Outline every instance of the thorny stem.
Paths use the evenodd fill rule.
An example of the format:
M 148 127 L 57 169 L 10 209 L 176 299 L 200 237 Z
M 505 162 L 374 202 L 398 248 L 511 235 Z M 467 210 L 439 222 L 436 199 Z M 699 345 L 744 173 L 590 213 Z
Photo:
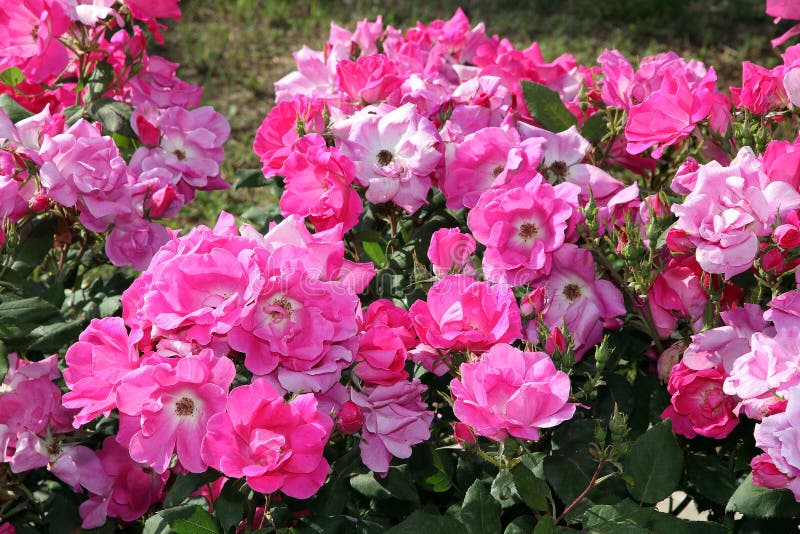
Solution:
M 572 503 L 569 504 L 559 516 L 555 519 L 554 524 L 559 524 L 566 516 L 569 512 L 573 510 L 595 485 L 598 479 L 600 472 L 605 464 L 605 460 L 601 459 L 587 486 L 575 499 Z

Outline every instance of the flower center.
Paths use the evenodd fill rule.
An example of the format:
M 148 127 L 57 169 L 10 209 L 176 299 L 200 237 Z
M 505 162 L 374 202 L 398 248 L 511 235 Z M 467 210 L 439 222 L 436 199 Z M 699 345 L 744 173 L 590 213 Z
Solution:
M 526 222 L 521 225 L 517 234 L 524 240 L 535 238 L 539 233 L 539 229 L 534 223 L 530 222 Z
M 31 32 L 31 36 L 34 41 L 37 41 L 38 39 L 39 29 L 39 25 L 37 24 L 38 25 L 34 25 Z
M 292 303 L 287 297 L 283 296 L 277 298 L 271 302 L 271 306 L 276 306 L 282 308 L 285 316 L 291 316 L 294 310 Z M 271 317 L 273 321 L 277 321 L 282 319 L 282 314 L 278 310 L 274 310 L 269 312 Z
M 568 171 L 568 165 L 563 161 L 556 161 L 551 164 L 549 168 L 549 172 L 554 176 L 558 178 L 563 178 L 567 175 Z
M 499 165 L 493 169 L 493 177 L 496 177 L 503 171 L 504 167 Z
M 177 149 L 173 151 L 173 154 L 181 161 L 185 161 L 186 159 L 186 153 L 181 150 Z
M 580 297 L 582 293 L 581 288 L 578 284 L 570 283 L 564 287 L 563 292 L 564 296 L 570 301 L 574 301 Z
M 179 416 L 184 417 L 193 416 L 195 409 L 195 405 L 193 400 L 187 397 L 181 397 L 175 404 L 175 413 Z
M 380 166 L 385 166 L 391 163 L 394 158 L 392 153 L 389 150 L 383 149 L 378 152 L 377 157 L 377 161 Z

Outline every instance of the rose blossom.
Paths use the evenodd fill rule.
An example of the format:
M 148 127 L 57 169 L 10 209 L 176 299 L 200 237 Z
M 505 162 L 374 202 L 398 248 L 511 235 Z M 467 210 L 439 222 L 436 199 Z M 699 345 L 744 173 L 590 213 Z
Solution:
M 522 352 L 506 344 L 497 344 L 476 362 L 462 364 L 460 372 L 461 378 L 452 380 L 450 385 L 455 401 L 453 408 L 456 417 L 474 429 L 479 434 L 497 441 L 503 441 L 509 436 L 536 441 L 539 437 L 539 429 L 553 427 L 573 416 L 577 404 L 568 402 L 570 390 L 569 377 L 563 371 L 558 371 L 548 355 L 541 352 Z
M 257 492 L 268 494 L 280 490 L 286 495 L 299 499 L 307 499 L 317 492 L 324 482 L 330 468 L 322 453 L 333 428 L 333 421 L 317 409 L 317 402 L 313 394 L 301 394 L 288 403 L 263 379 L 256 379 L 251 384 L 234 388 L 229 395 L 226 410 L 213 416 L 209 421 L 207 434 L 202 445 L 202 458 L 212 467 L 233 478 L 246 477 L 248 485 Z
M 493 285 L 488 282 L 478 282 L 464 275 L 449 275 L 436 282 L 431 288 L 427 296 L 427 301 L 419 300 L 413 303 L 408 311 L 419 339 L 435 348 L 451 350 L 467 350 L 478 352 L 487 350 L 497 343 L 510 343 L 519 338 L 521 329 L 521 319 L 519 310 L 511 287 L 504 284 Z
M 662 419 L 670 419 L 675 432 L 689 438 L 700 435 L 717 439 L 724 439 L 738 423 L 738 418 L 734 413 L 735 399 L 726 395 L 722 388 L 725 375 L 721 367 L 711 368 L 695 371 L 680 362 L 671 369 L 667 388 L 672 397 L 670 406 L 665 409 L 661 415 Z
M 470 234 L 462 234 L 458 228 L 442 228 L 432 233 L 430 244 L 427 255 L 433 266 L 433 272 L 439 276 L 445 275 L 454 269 L 461 270 L 466 266 L 469 258 L 476 250 L 476 242 Z

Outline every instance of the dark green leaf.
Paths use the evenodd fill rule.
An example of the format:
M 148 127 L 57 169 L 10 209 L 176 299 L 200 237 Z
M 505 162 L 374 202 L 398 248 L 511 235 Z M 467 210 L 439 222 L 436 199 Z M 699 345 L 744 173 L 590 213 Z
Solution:
M 553 455 L 544 460 L 544 469 L 547 480 L 561 500 L 566 503 L 572 502 L 588 485 L 596 465 L 591 457 L 587 453 L 564 455 Z
M 800 515 L 800 503 L 796 502 L 791 492 L 787 490 L 776 490 L 757 486 L 752 483 L 752 473 L 739 485 L 727 504 L 726 511 L 731 512 L 739 512 L 745 515 L 762 518 L 775 518 L 790 517 Z
M 609 505 L 598 505 L 592 507 L 586 511 L 583 517 L 583 525 L 588 532 L 595 534 L 602 534 L 610 532 L 617 534 L 648 534 L 648 530 L 638 525 L 635 518 L 627 515 L 613 506 Z
M 383 248 L 378 242 L 372 242 L 366 241 L 362 242 L 362 246 L 365 252 L 370 259 L 378 266 L 382 266 L 386 264 L 386 256 L 384 252 Z
M 50 217 L 35 220 L 30 231 L 23 239 L 21 243 L 14 252 L 14 261 L 12 264 L 11 269 L 23 278 L 27 278 L 33 271 L 44 259 L 46 255 L 53 247 L 55 229 L 56 223 L 54 218 Z
M 28 346 L 28 350 L 41 352 L 45 353 L 56 352 L 74 340 L 83 328 L 83 322 L 80 318 L 71 321 L 47 325 L 40 326 L 31 331 L 32 343 Z
M 38 297 L 28 298 L 8 301 L 0 303 L 0 321 L 5 321 L 12 320 L 18 322 L 23 322 L 37 323 L 48 319 L 59 314 L 58 309 L 48 302 Z
M 419 496 L 412 479 L 404 467 L 391 468 L 387 476 L 383 481 L 383 485 L 390 493 L 395 498 L 401 500 L 417 503 L 419 502 Z
M 525 465 L 521 463 L 512 470 L 513 479 L 517 494 L 533 511 L 548 511 L 548 497 L 550 493 L 547 483 L 539 478 Z
M 377 481 L 373 472 L 356 475 L 350 479 L 350 484 L 353 489 L 359 493 L 371 499 L 383 499 L 388 498 L 391 496 L 390 492 Z
M 65 121 L 68 126 L 71 126 L 84 116 L 85 108 L 81 105 L 74 105 L 66 108 L 61 112 L 65 115 Z
M 0 81 L 9 86 L 14 87 L 24 81 L 25 77 L 22 71 L 17 67 L 11 67 L 0 72 Z
M 468 534 L 488 534 L 499 533 L 502 531 L 500 519 L 500 507 L 480 480 L 476 480 L 467 491 L 461 509 L 461 518 Z
M 410 516 L 400 523 L 385 532 L 388 534 L 434 534 L 457 533 L 463 531 L 464 525 L 449 516 L 444 516 L 416 510 Z
M 541 84 L 522 80 L 521 84 L 524 97 L 532 117 L 546 129 L 552 132 L 560 132 L 578 124 L 576 118 L 566 107 L 557 92 Z
M 536 523 L 535 518 L 531 516 L 526 515 L 515 518 L 504 530 L 504 534 L 529 534 L 534 531 Z
M 110 135 L 113 133 L 118 133 L 130 137 L 137 137 L 130 125 L 130 120 L 132 112 L 132 107 L 124 103 L 107 98 L 101 98 L 91 103 L 89 107 L 89 116 L 103 124 L 103 135 Z
M 261 169 L 238 169 L 236 172 L 236 180 L 234 184 L 234 189 L 248 188 L 261 187 L 267 185 L 268 183 Z
M 599 143 L 608 132 L 607 119 L 604 113 L 600 111 L 591 116 L 585 121 L 582 129 L 581 130 L 581 136 L 593 144 Z
M 0 94 L 0 107 L 7 115 L 12 122 L 16 123 L 33 115 L 33 114 L 21 106 L 7 93 Z
M 171 508 L 179 505 L 195 491 L 203 485 L 213 482 L 222 475 L 218 472 L 210 469 L 202 473 L 189 473 L 182 475 L 178 475 L 175 481 L 166 496 L 164 503 L 164 508 Z
M 102 62 L 97 62 L 86 83 L 87 93 L 86 103 L 91 102 L 101 97 L 107 90 L 114 78 L 114 69 L 110 64 Z
M 8 372 L 9 368 L 8 354 L 8 350 L 5 344 L 0 340 L 0 384 L 4 381 L 5 377 Z
M 542 516 L 537 523 L 535 529 L 533 530 L 533 534 L 552 534 L 554 531 L 554 526 L 552 517 L 548 516 Z
M 700 491 L 703 496 L 718 504 L 725 505 L 729 500 L 736 488 L 734 475 L 722 462 L 718 457 L 702 454 L 693 454 L 686 458 L 687 473 L 689 481 Z
M 504 469 L 499 472 L 492 482 L 490 493 L 500 504 L 503 509 L 513 506 L 519 501 L 515 489 L 514 478 L 510 470 Z
M 245 495 L 238 491 L 236 486 L 240 481 L 232 479 L 226 482 L 222 491 L 213 504 L 214 514 L 220 523 L 224 532 L 226 532 L 240 523 L 247 513 L 247 501 Z
M 197 505 L 187 505 L 178 507 L 165 509 L 160 511 L 146 521 L 143 532 L 145 534 L 165 534 L 169 533 L 180 534 L 221 534 L 220 526 L 209 512 Z
M 652 427 L 638 438 L 634 442 L 625 461 L 625 473 L 629 476 L 631 481 L 628 485 L 629 492 L 637 501 L 647 503 L 655 503 L 669 496 L 677 487 L 682 475 L 683 465 L 683 453 L 675 438 L 669 422 L 663 422 Z

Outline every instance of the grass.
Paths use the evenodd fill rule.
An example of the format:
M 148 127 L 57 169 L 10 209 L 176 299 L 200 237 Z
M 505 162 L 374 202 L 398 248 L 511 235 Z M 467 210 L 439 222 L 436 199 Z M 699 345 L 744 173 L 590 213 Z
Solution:
M 236 169 L 260 167 L 251 147 L 255 131 L 274 103 L 273 83 L 295 68 L 291 53 L 305 45 L 322 50 L 327 39 L 331 19 L 351 30 L 357 21 L 382 15 L 384 23 L 405 29 L 420 21 L 449 18 L 460 4 L 473 23 L 485 22 L 488 33 L 506 37 L 522 48 L 537 40 L 547 60 L 569 51 L 583 64 L 593 64 L 604 48 L 617 48 L 632 59 L 667 50 L 704 61 L 718 70 L 721 87 L 739 84 L 741 62 L 746 59 L 770 66 L 780 61 L 768 42 L 786 26 L 774 27 L 764 12 L 764 0 L 618 0 L 606 3 L 595 0 L 494 0 L 465 0 L 460 3 L 442 0 L 381 0 L 314 0 L 306 2 L 267 0 L 182 0 L 183 20 L 172 23 L 165 45 L 156 52 L 182 65 L 179 74 L 182 78 L 205 87 L 203 105 L 212 105 L 229 119 L 233 135 L 226 146 L 227 159 L 222 172 L 230 182 Z M 240 216 L 249 206 L 276 201 L 268 191 L 248 190 L 200 193 L 175 222 L 179 227 L 214 221 L 221 208 Z

